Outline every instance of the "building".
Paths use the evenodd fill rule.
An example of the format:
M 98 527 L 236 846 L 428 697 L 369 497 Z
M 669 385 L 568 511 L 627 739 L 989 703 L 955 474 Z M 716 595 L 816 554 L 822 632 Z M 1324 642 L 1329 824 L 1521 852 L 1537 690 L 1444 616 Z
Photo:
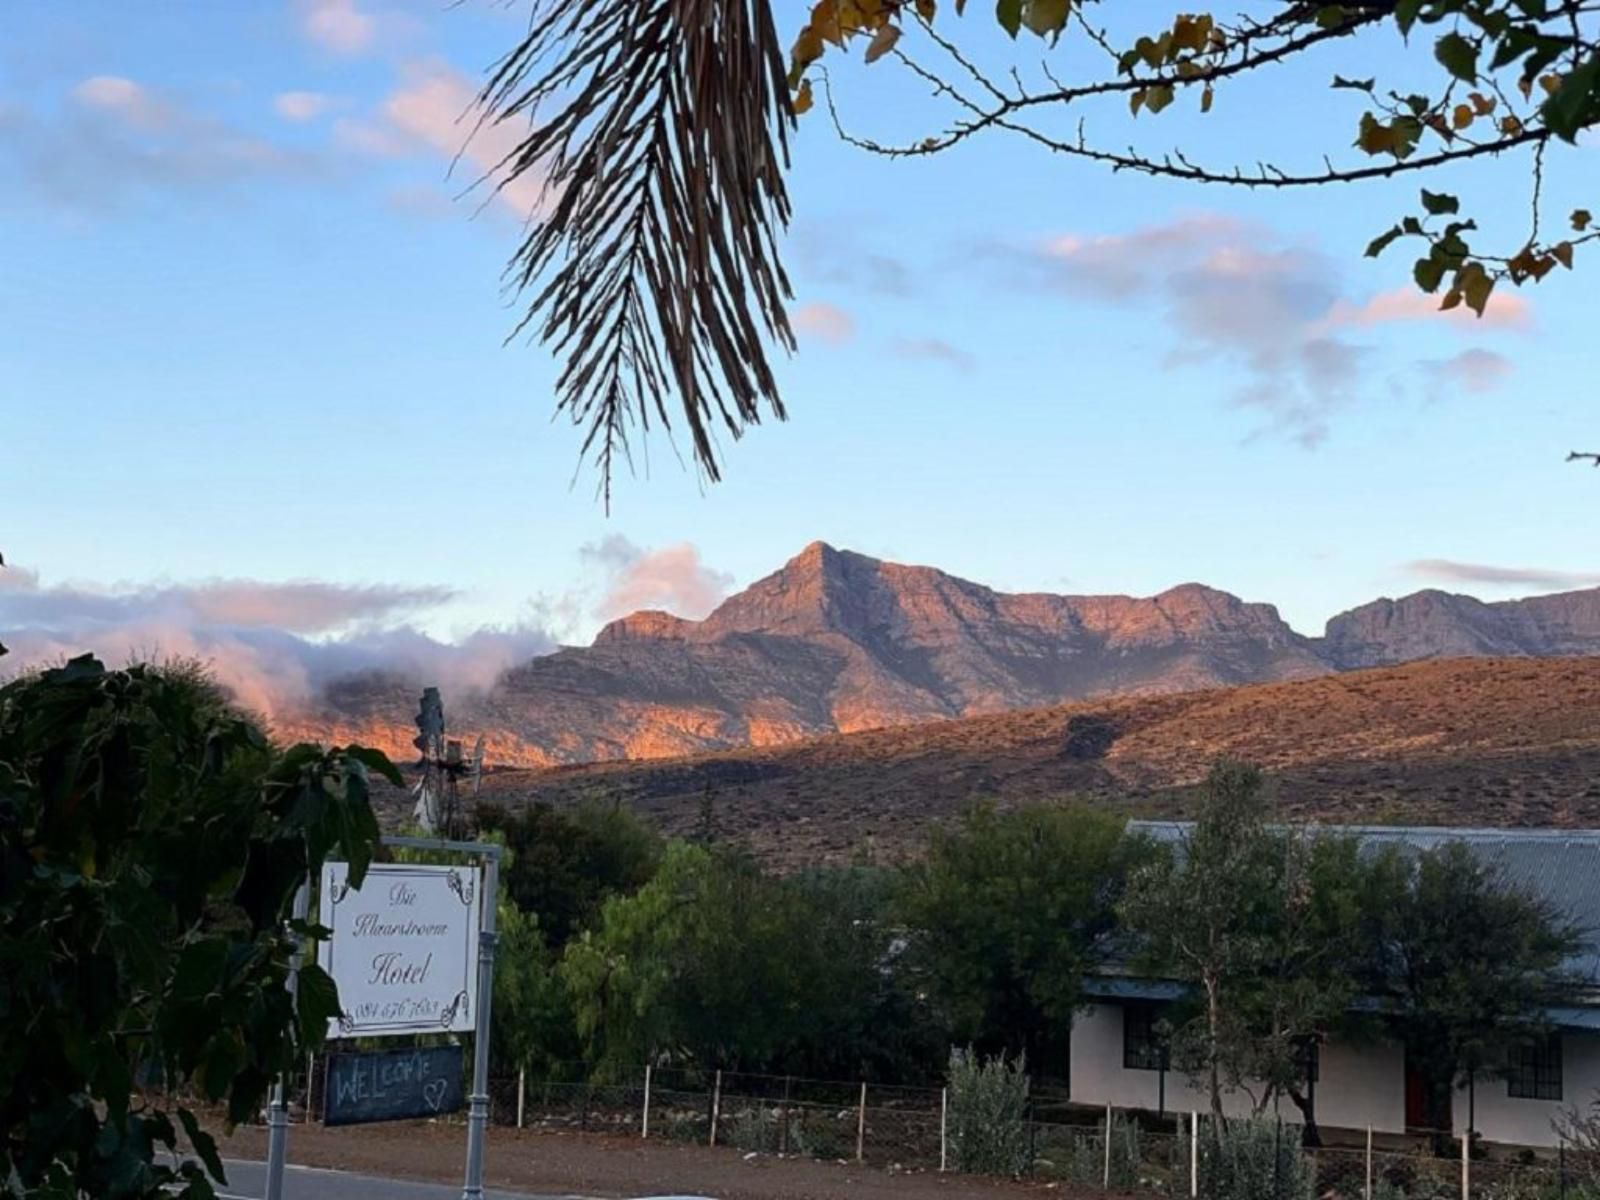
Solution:
M 1454 1096 L 1451 1124 L 1458 1135 L 1470 1124 L 1486 1141 L 1536 1146 L 1557 1144 L 1553 1120 L 1566 1109 L 1585 1109 L 1600 1100 L 1600 831 L 1342 827 L 1373 846 L 1393 845 L 1419 851 L 1457 840 L 1498 869 L 1509 884 L 1546 900 L 1593 938 L 1572 966 L 1596 986 L 1593 1003 L 1548 1012 L 1554 1032 L 1546 1044 L 1520 1054 L 1503 1078 L 1482 1079 Z M 1079 1103 L 1168 1112 L 1204 1110 L 1209 1102 L 1200 1082 L 1163 1068 L 1164 1057 L 1154 1031 L 1163 1006 L 1183 997 L 1184 985 L 1167 980 L 1140 979 L 1107 972 L 1086 985 L 1092 1002 L 1076 1017 L 1071 1039 L 1070 1084 L 1072 1098 Z M 1317 1047 L 1308 1064 L 1315 1087 L 1315 1112 L 1319 1126 L 1399 1134 L 1422 1127 L 1423 1087 L 1398 1044 L 1381 1041 L 1327 1041 Z M 1185 827 L 1172 822 L 1135 822 L 1129 827 L 1161 840 L 1177 840 Z M 1235 1113 L 1251 1112 L 1255 1102 L 1243 1094 L 1226 1098 L 1225 1107 Z M 1300 1112 L 1286 1099 L 1279 1110 L 1298 1121 Z

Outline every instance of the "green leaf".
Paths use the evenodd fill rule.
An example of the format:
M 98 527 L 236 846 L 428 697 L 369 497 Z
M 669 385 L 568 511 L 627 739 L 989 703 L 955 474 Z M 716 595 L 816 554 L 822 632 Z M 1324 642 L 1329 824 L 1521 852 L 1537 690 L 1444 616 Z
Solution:
M 1459 210 L 1459 199 L 1452 195 L 1440 193 L 1434 193 L 1422 188 L 1421 199 L 1424 209 L 1432 215 L 1456 214 Z
M 1171 104 L 1174 97 L 1174 90 L 1171 84 L 1159 84 L 1146 89 L 1145 106 L 1151 113 L 1158 113 Z
M 1022 11 L 1022 0 L 997 0 L 996 17 L 998 22 L 1012 38 L 1016 37 L 1021 27 Z
M 310 1049 L 318 1048 L 326 1039 L 329 1022 L 340 1015 L 341 1009 L 336 983 L 326 971 L 314 963 L 307 963 L 300 968 L 297 986 L 297 1017 L 303 1046 Z
M 1459 33 L 1451 32 L 1441 37 L 1435 44 L 1435 57 L 1455 78 L 1467 82 L 1474 82 L 1477 78 L 1478 46 Z
M 1425 0 L 1398 0 L 1394 12 L 1397 24 L 1403 36 L 1407 36 L 1418 16 Z
M 226 1173 L 214 1139 L 209 1133 L 202 1129 L 194 1115 L 188 1108 L 180 1106 L 177 1110 L 177 1115 L 187 1137 L 196 1154 L 200 1158 L 206 1169 L 217 1182 L 227 1185 Z
M 1370 78 L 1365 80 L 1349 79 L 1336 74 L 1333 79 L 1332 88 L 1358 90 L 1371 94 L 1375 85 L 1375 79 Z
M 1600 54 L 1597 54 L 1565 77 L 1557 89 L 1541 106 L 1540 113 L 1546 125 L 1565 141 L 1575 142 L 1578 133 L 1595 120 L 1600 98 L 1596 93 L 1600 78 Z
M 1402 236 L 1403 231 L 1399 225 L 1395 225 L 1385 232 L 1372 240 L 1367 247 L 1365 253 L 1365 257 L 1378 257 L 1389 245 Z
M 1587 229 L 1593 219 L 1590 211 L 1586 209 L 1577 209 L 1571 215 L 1570 221 L 1573 229 L 1578 232 L 1582 232 Z
M 1445 268 L 1444 263 L 1432 257 L 1419 258 L 1414 265 L 1414 280 L 1424 292 L 1434 293 L 1441 283 Z
M 352 744 L 343 748 L 342 752 L 345 756 L 361 763 L 369 770 L 378 774 L 395 787 L 404 787 L 405 781 L 399 770 L 383 751 L 373 748 Z
M 1026 11 L 1025 22 L 1030 31 L 1041 37 L 1059 33 L 1065 25 L 1070 11 L 1070 0 L 1029 0 Z

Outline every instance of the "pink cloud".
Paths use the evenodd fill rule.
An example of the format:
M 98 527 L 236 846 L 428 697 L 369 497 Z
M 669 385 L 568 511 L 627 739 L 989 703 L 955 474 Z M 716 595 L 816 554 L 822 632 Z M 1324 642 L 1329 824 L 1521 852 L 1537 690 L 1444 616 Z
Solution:
M 601 620 L 610 620 L 644 609 L 664 609 L 682 617 L 696 619 L 704 617 L 725 598 L 732 584 L 731 576 L 707 567 L 694 544 L 683 542 L 653 550 L 644 549 L 615 533 L 601 541 L 581 548 L 580 557 L 601 568 L 605 576 L 605 591 L 594 612 Z
M 144 86 L 130 79 L 118 76 L 95 76 L 82 81 L 72 91 L 73 98 L 81 104 L 115 116 L 138 128 L 145 130 L 159 130 L 170 126 L 178 114 L 171 106 L 158 99 Z
M 1325 319 L 1329 328 L 1351 327 L 1366 328 L 1400 321 L 1437 320 L 1471 328 L 1526 329 L 1531 326 L 1531 305 L 1522 295 L 1514 291 L 1498 290 L 1492 293 L 1481 318 L 1462 304 L 1449 310 L 1440 310 L 1441 296 L 1424 293 L 1414 287 L 1402 287 L 1375 294 L 1359 307 L 1343 300 L 1337 301 Z
M 472 81 L 443 62 L 431 61 L 409 63 L 403 68 L 401 84 L 385 98 L 375 119 L 360 120 L 345 118 L 335 122 L 334 137 L 340 143 L 359 152 L 382 157 L 397 157 L 423 150 L 432 152 L 452 165 L 462 162 L 467 168 L 457 190 L 470 192 L 475 184 L 483 199 L 492 196 L 522 221 L 537 215 L 546 202 L 543 179 L 529 173 L 509 181 L 504 164 L 516 151 L 526 128 L 516 123 L 487 120 Z
M 854 320 L 849 313 L 837 306 L 824 302 L 813 302 L 798 307 L 792 314 L 792 325 L 797 332 L 811 336 L 832 345 L 842 345 L 854 337 L 856 329 Z

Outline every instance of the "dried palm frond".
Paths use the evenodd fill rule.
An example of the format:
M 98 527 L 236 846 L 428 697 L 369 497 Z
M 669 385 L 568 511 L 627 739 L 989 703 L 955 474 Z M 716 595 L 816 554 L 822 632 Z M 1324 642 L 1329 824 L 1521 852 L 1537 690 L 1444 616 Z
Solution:
M 766 352 L 769 340 L 794 349 L 784 303 L 791 294 L 776 242 L 791 213 L 783 179 L 792 117 L 783 56 L 767 0 L 538 0 L 526 35 L 493 72 L 480 97 L 494 121 L 527 119 L 531 130 L 507 159 L 501 187 L 521 176 L 543 180 L 546 201 L 507 269 L 512 285 L 532 300 L 516 332 L 530 328 L 564 360 L 557 384 L 557 408 L 586 429 L 582 454 L 594 454 L 608 505 L 617 451 L 628 454 L 628 431 L 635 421 L 647 431 L 653 414 L 669 430 L 674 396 L 692 437 L 694 458 L 712 481 L 721 477 L 711 428 L 718 419 L 734 437 L 761 419 L 763 405 L 781 420 L 785 414 Z

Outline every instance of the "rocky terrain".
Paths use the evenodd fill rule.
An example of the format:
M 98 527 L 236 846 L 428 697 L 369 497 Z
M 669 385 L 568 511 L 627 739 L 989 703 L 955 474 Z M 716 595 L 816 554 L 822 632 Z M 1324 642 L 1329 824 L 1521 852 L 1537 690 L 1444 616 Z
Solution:
M 1235 755 L 1263 765 L 1273 777 L 1276 801 L 1287 817 L 1338 822 L 1577 826 L 1600 826 L 1600 657 L 1556 659 L 1456 659 L 1330 675 L 1308 680 L 1089 702 L 812 739 L 796 744 L 683 758 L 496 773 L 486 779 L 485 799 L 503 804 L 613 802 L 631 805 L 668 833 L 694 833 L 708 807 L 717 836 L 748 843 L 764 857 L 787 865 L 870 856 L 888 860 L 914 851 L 932 822 L 948 818 L 979 798 L 1005 803 L 1076 799 L 1143 816 L 1184 814 L 1192 803 L 1192 786 L 1219 755 Z
M 1294 680 L 1413 660 L 1467 656 L 1541 657 L 1600 654 L 1600 589 L 1496 603 L 1435 591 L 1374 602 L 1331 619 L 1320 639 L 1297 634 L 1268 606 L 1197 584 L 1184 584 L 1152 597 L 1004 594 L 931 568 L 885 562 L 818 542 L 696 623 L 659 612 L 638 612 L 607 625 L 590 646 L 564 649 L 509 670 L 484 696 L 445 696 L 451 728 L 469 738 L 484 733 L 490 763 L 536 766 L 691 755 L 728 748 L 776 746 L 812 737 L 1025 709 L 1099 697 L 1163 695 L 1238 684 Z M 419 681 L 367 676 L 342 680 L 329 690 L 319 710 L 277 726 L 281 736 L 366 741 L 409 755 Z

